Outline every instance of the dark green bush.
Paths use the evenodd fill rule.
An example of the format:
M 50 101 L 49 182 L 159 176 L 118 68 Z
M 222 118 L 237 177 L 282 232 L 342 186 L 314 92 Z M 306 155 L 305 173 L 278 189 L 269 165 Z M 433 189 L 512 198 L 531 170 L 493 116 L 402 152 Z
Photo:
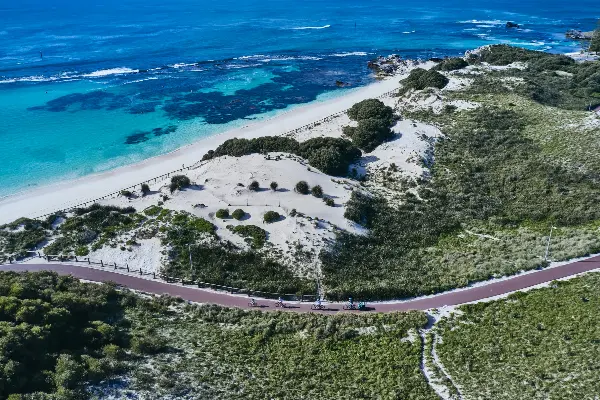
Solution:
M 252 181 L 248 187 L 249 190 L 254 191 L 258 191 L 260 189 L 260 185 L 258 181 Z
M 404 89 L 409 89 L 422 90 L 429 87 L 441 89 L 447 85 L 449 81 L 445 76 L 434 70 L 427 70 L 420 68 L 416 68 L 411 71 L 408 77 L 401 81 Z
M 356 190 L 352 192 L 350 200 L 347 202 L 344 217 L 356 223 L 366 227 L 370 227 L 375 210 L 373 204 L 376 201 L 368 195 Z
M 129 198 L 133 195 L 131 191 L 127 190 L 123 190 L 120 192 L 121 196 Z
M 237 220 L 241 220 L 246 214 L 243 209 L 237 209 L 235 210 L 234 210 L 232 214 L 231 214 L 233 218 Z
M 394 135 L 393 131 L 391 130 L 387 121 L 385 120 L 373 119 L 360 120 L 357 127 L 349 127 L 351 126 L 344 127 L 344 134 L 349 136 L 354 144 L 367 152 L 371 152 L 378 146 L 384 142 L 391 139 Z
M 172 193 L 176 190 L 181 190 L 190 186 L 191 183 L 189 178 L 187 176 L 183 175 L 176 175 L 171 178 L 171 182 L 169 186 L 171 193 Z
M 215 215 L 217 218 L 224 219 L 229 218 L 229 210 L 227 209 L 218 209 Z
M 347 112 L 348 116 L 355 121 L 359 121 L 369 119 L 375 119 L 388 121 L 388 126 L 393 121 L 394 117 L 393 109 L 391 107 L 387 106 L 381 101 L 377 99 L 367 99 L 353 105 Z
M 249 238 L 251 247 L 257 249 L 262 247 L 265 243 L 267 239 L 267 232 L 263 229 L 257 226 L 253 225 L 240 225 L 233 227 L 228 227 L 235 233 L 243 237 Z
M 458 57 L 454 57 L 450 58 L 446 58 L 435 67 L 436 70 L 447 71 L 452 71 L 461 69 L 466 67 L 469 65 L 467 61 L 462 58 Z
M 277 212 L 273 211 L 267 211 L 264 215 L 263 219 L 265 223 L 270 223 L 279 221 L 281 219 L 281 215 Z
M 108 346 L 115 348 L 128 348 L 130 325 L 125 319 L 125 307 L 135 306 L 135 300 L 111 285 L 84 284 L 75 278 L 48 272 L 29 273 L 0 272 L 0 371 L 0 398 L 40 398 L 87 398 L 84 386 L 102 381 L 121 371 L 120 363 L 108 359 L 102 350 Z
M 298 193 L 303 194 L 305 195 L 309 193 L 309 186 L 307 182 L 305 181 L 299 181 L 295 186 L 295 191 Z
M 325 198 L 324 201 L 327 206 L 334 207 L 335 205 L 335 203 L 333 199 L 328 197 L 329 198 Z
M 142 184 L 141 185 L 141 191 L 144 196 L 148 195 L 150 192 L 151 191 L 149 185 L 145 183 L 144 183 Z
M 270 183 L 270 187 L 273 191 L 277 191 L 278 187 L 278 183 L 274 181 Z
M 232 139 L 228 140 L 221 145 L 214 151 L 208 152 L 202 159 L 209 159 L 220 156 L 229 155 L 238 157 L 251 154 L 268 152 L 286 152 L 295 154 L 308 160 L 311 165 L 325 173 L 332 175 L 346 175 L 349 164 L 361 156 L 360 150 L 353 146 L 351 141 L 338 138 L 315 138 L 299 143 L 294 139 L 281 137 L 263 137 L 254 139 Z
M 323 190 L 321 186 L 320 185 L 316 185 L 311 188 L 311 192 L 314 197 L 321 198 L 323 197 Z

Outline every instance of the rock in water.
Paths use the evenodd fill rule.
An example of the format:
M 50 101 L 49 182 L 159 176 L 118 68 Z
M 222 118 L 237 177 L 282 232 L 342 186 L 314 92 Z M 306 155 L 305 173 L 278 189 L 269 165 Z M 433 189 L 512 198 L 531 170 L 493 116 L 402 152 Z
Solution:
M 506 27 L 507 29 L 512 28 L 519 28 L 520 26 L 519 24 L 509 21 L 506 23 Z

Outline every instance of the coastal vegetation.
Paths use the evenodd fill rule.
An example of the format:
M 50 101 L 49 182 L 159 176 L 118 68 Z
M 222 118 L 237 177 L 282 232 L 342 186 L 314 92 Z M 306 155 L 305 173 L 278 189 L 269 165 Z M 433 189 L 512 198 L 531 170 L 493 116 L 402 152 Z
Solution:
M 216 211 L 215 215 L 217 218 L 224 219 L 229 218 L 229 210 L 227 209 L 220 209 Z
M 295 186 L 295 191 L 298 193 L 306 195 L 308 194 L 310 189 L 308 183 L 305 181 L 299 181 Z
M 151 310 L 134 310 L 135 315 L 131 317 L 135 330 L 142 327 L 162 338 L 167 338 L 171 351 L 147 356 L 130 375 L 132 379 L 131 390 L 143 395 L 180 398 L 192 397 L 218 399 L 258 399 L 271 398 L 292 399 L 315 398 L 397 398 L 421 400 L 437 399 L 419 368 L 421 344 L 415 332 L 427 323 L 426 315 L 420 312 L 364 315 L 339 315 L 329 316 L 280 312 L 265 313 L 256 311 L 251 312 L 208 305 L 196 306 L 176 304 Z
M 233 232 L 247 239 L 252 248 L 257 249 L 263 247 L 267 240 L 268 234 L 265 230 L 257 226 L 253 225 L 241 225 L 233 226 L 229 225 L 227 228 Z
M 371 299 L 406 297 L 429 294 L 462 286 L 471 282 L 546 266 L 544 251 L 550 227 L 555 225 L 551 255 L 557 261 L 600 251 L 600 239 L 595 231 L 600 224 L 600 216 L 595 205 L 600 197 L 596 177 L 600 170 L 595 156 L 599 130 L 598 125 L 586 125 L 587 114 L 572 111 L 573 105 L 559 102 L 560 108 L 552 107 L 545 101 L 538 101 L 527 91 L 528 81 L 547 74 L 539 69 L 553 69 L 556 64 L 567 65 L 574 77 L 556 77 L 569 80 L 572 93 L 593 93 L 594 72 L 599 63 L 574 63 L 555 56 L 502 46 L 493 46 L 481 53 L 481 60 L 505 65 L 526 59 L 534 64 L 522 69 L 510 69 L 472 76 L 473 84 L 468 89 L 444 94 L 448 99 L 478 103 L 476 109 L 436 113 L 430 108 L 404 112 L 404 117 L 436 124 L 445 135 L 435 145 L 433 153 L 434 162 L 429 170 L 430 178 L 420 179 L 414 187 L 402 185 L 400 202 L 392 202 L 383 196 L 354 191 L 344 213 L 347 218 L 370 229 L 368 236 L 355 236 L 341 232 L 335 245 L 322 255 L 323 286 L 330 298 L 343 299 L 349 296 Z M 544 91 L 553 85 L 552 71 L 540 86 Z M 520 77 L 515 84 L 506 85 L 508 76 Z M 575 77 L 589 76 L 588 81 Z
M 451 58 L 446 58 L 441 61 L 434 69 L 440 71 L 452 71 L 459 70 L 468 66 L 469 64 L 464 58 L 460 57 L 449 57 Z
M 503 300 L 460 306 L 457 311 L 436 324 L 435 332 L 440 339 L 436 346 L 437 355 L 454 382 L 461 388 L 463 398 L 510 399 L 536 397 L 543 393 L 544 397 L 555 399 L 590 399 L 600 392 L 600 383 L 598 379 L 598 358 L 600 354 L 598 335 L 600 298 L 599 294 L 600 274 L 594 273 L 568 281 L 552 283 L 549 287 L 524 293 L 516 293 Z
M 190 186 L 191 183 L 189 178 L 187 176 L 183 175 L 176 175 L 171 178 L 171 182 L 169 187 L 172 194 L 175 190 L 181 190 L 186 188 Z
M 433 69 L 427 70 L 420 68 L 416 68 L 411 71 L 408 77 L 401 81 L 403 87 L 403 91 L 406 91 L 410 89 L 418 90 L 422 90 L 430 87 L 440 89 L 444 88 L 449 82 L 448 78 Z
M 263 221 L 267 223 L 271 223 L 279 221 L 281 219 L 281 215 L 275 211 L 268 211 L 264 214 Z
M 352 106 L 347 112 L 351 120 L 357 121 L 357 126 L 344 126 L 343 131 L 344 135 L 348 136 L 356 146 L 368 152 L 372 151 L 379 145 L 393 137 L 393 133 L 390 128 L 395 119 L 393 109 L 377 99 L 367 99 Z
M 246 214 L 244 210 L 240 209 L 235 209 L 231 215 L 234 219 L 239 220 L 241 220 Z
M 32 398 L 41 399 L 83 399 L 88 397 L 85 386 L 97 384 L 110 377 L 124 374 L 137 356 L 150 349 L 152 341 L 138 332 L 132 331 L 125 315 L 126 311 L 136 306 L 137 297 L 118 291 L 111 285 L 85 284 L 71 277 L 60 277 L 53 273 L 16 273 L 0 272 L 0 366 L 0 397 L 12 399 Z
M 322 137 L 310 139 L 301 143 L 292 138 L 272 136 L 274 137 L 261 137 L 253 139 L 242 139 L 236 138 L 227 140 L 215 150 L 211 150 L 203 156 L 203 160 L 227 155 L 237 157 L 253 154 L 263 154 L 271 152 L 283 152 L 297 155 L 308 160 L 310 165 L 327 174 L 345 176 L 351 163 L 361 156 L 360 150 L 352 145 L 350 141 L 340 138 Z

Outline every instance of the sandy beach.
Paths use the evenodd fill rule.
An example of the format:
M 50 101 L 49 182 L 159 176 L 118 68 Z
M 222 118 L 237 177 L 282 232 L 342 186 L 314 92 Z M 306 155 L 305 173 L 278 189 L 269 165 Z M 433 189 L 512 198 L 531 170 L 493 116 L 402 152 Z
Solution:
M 364 99 L 377 97 L 398 88 L 400 79 L 410 70 L 410 66 L 402 73 L 371 84 L 367 86 L 350 90 L 347 94 L 325 101 L 299 106 L 270 119 L 255 122 L 242 127 L 200 140 L 170 153 L 148 159 L 140 163 L 122 167 L 109 171 L 51 185 L 39 182 L 40 187 L 35 189 L 8 196 L 0 200 L 0 223 L 7 223 L 21 217 L 36 217 L 75 206 L 84 202 L 93 200 L 144 181 L 198 162 L 207 151 L 215 148 L 224 141 L 235 137 L 242 138 L 250 138 L 273 135 L 280 135 L 347 109 L 357 102 Z

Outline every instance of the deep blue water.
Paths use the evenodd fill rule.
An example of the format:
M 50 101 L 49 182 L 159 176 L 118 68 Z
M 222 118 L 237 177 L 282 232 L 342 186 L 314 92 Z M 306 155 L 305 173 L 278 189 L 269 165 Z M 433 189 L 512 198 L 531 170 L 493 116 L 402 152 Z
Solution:
M 564 32 L 572 27 L 591 31 L 600 15 L 600 7 L 593 1 L 586 0 L 568 5 L 555 0 L 530 2 L 512 0 L 490 4 L 478 1 L 309 0 L 301 1 L 275 1 L 108 0 L 100 2 L 78 1 L 0 0 L 0 151 L 4 158 L 0 172 L 0 196 L 39 184 L 40 179 L 53 180 L 76 177 L 139 161 L 242 123 L 246 119 L 265 117 L 292 105 L 313 101 L 344 92 L 335 86 L 338 79 L 357 87 L 371 82 L 366 62 L 377 55 L 395 53 L 408 57 L 454 56 L 474 47 L 492 43 L 504 43 L 553 52 L 576 51 L 579 43 L 565 40 Z M 521 24 L 522 28 L 508 30 L 503 26 L 508 20 Z

